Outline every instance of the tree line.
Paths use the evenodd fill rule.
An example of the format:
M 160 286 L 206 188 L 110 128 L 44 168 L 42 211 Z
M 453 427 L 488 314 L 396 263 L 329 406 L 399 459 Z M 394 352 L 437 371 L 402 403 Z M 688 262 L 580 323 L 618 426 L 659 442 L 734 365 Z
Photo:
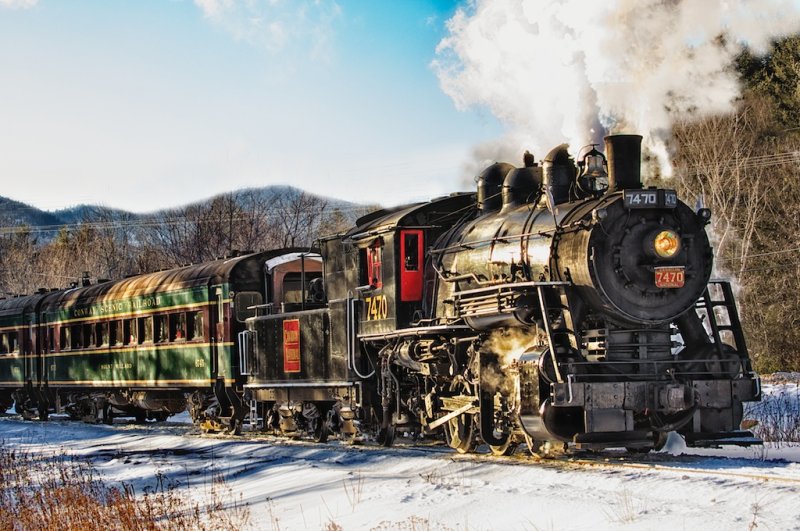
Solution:
M 33 227 L 20 226 L 0 237 L 0 297 L 29 294 L 41 289 L 63 288 L 79 282 L 87 271 L 91 280 L 106 279 L 116 280 L 126 276 L 204 262 L 237 253 L 252 252 L 290 246 L 311 247 L 321 235 L 336 233 L 349 227 L 355 219 L 373 207 L 336 208 L 328 200 L 293 188 L 283 187 L 270 189 L 251 189 L 220 195 L 208 201 L 143 216 L 104 208 L 94 208 L 78 223 L 59 228 L 53 237 Z M 8 227 L 12 224 L 0 214 L 0 225 Z

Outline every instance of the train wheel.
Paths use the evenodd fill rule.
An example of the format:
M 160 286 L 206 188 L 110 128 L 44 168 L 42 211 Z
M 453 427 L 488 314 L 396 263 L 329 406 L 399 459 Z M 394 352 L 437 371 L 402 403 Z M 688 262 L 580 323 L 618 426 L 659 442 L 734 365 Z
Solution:
M 225 432 L 229 434 L 236 435 L 241 435 L 243 422 L 234 414 L 230 419 L 227 424 L 225 428 Z
M 506 440 L 504 444 L 498 445 L 489 445 L 489 448 L 492 454 L 496 456 L 509 456 L 513 454 L 518 446 L 517 442 L 513 440 L 513 436 L 509 435 Z
M 541 458 L 544 454 L 543 450 L 544 443 L 535 440 L 526 433 L 524 433 L 525 442 L 529 453 L 533 456 L 537 458 Z
M 464 414 L 449 420 L 445 426 L 445 435 L 448 446 L 463 454 L 472 452 L 476 446 L 474 434 L 473 415 Z
M 38 400 L 37 409 L 38 417 L 40 421 L 47 421 L 49 418 L 50 409 L 49 404 L 46 398 L 43 397 Z
M 329 428 L 328 423 L 321 415 L 313 421 L 313 438 L 314 442 L 321 443 L 327 442 L 330 432 Z
M 111 404 L 106 404 L 102 410 L 102 420 L 103 424 L 109 425 L 113 424 L 113 413 Z
M 386 429 L 381 428 L 379 431 L 377 437 L 377 442 L 385 447 L 389 447 L 393 445 L 395 439 L 396 433 L 396 427 L 393 425 L 389 425 Z

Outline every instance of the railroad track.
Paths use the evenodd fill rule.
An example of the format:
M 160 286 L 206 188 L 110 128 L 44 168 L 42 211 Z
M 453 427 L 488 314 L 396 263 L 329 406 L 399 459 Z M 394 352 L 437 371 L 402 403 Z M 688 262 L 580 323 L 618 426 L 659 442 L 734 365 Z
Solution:
M 558 455 L 551 458 L 537 458 L 521 448 L 513 456 L 495 456 L 488 453 L 474 453 L 460 454 L 443 444 L 430 442 L 417 444 L 402 441 L 388 448 L 376 443 L 345 444 L 338 441 L 319 443 L 301 439 L 295 440 L 273 435 L 249 433 L 243 437 L 248 440 L 261 441 L 271 444 L 297 445 L 311 448 L 324 447 L 348 452 L 353 451 L 400 452 L 441 457 L 456 462 L 492 463 L 513 466 L 529 466 L 559 469 L 631 470 L 669 473 L 679 476 L 710 476 L 730 479 L 766 482 L 775 482 L 800 485 L 800 463 L 795 477 L 763 473 L 735 471 L 704 467 L 702 465 L 764 468 L 764 460 L 753 458 L 718 456 L 684 455 L 675 456 L 666 453 L 630 454 L 623 450 L 592 453 L 586 452 Z M 219 437 L 241 441 L 242 436 L 201 434 L 205 437 Z
M 723 470 L 718 467 L 755 468 L 765 468 L 765 461 L 740 457 L 686 455 L 674 456 L 664 453 L 632 454 L 622 451 L 610 451 L 591 453 L 566 454 L 544 459 L 535 457 L 520 449 L 512 456 L 495 456 L 488 453 L 459 454 L 442 443 L 432 441 L 417 443 L 402 438 L 393 446 L 388 448 L 373 442 L 349 444 L 337 440 L 321 443 L 303 439 L 294 439 L 262 433 L 248 432 L 240 436 L 218 433 L 206 434 L 191 425 L 166 422 L 149 425 L 131 424 L 117 425 L 121 432 L 161 432 L 192 437 L 293 447 L 295 446 L 333 450 L 343 452 L 403 453 L 413 455 L 435 457 L 455 462 L 472 463 L 490 463 L 495 465 L 537 467 L 549 469 L 584 470 L 630 470 L 671 474 L 681 477 L 708 476 L 737 480 L 800 485 L 800 463 L 796 476 L 777 475 L 769 473 Z M 22 420 L 13 415 L 4 418 Z M 53 421 L 71 424 L 75 421 Z

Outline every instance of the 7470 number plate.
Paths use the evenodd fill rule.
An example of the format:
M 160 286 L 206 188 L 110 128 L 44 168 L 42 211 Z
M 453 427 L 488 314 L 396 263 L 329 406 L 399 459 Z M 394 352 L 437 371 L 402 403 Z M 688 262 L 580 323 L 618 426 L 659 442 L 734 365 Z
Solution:
M 682 288 L 685 283 L 685 274 L 684 267 L 680 266 L 673 266 L 669 267 L 655 267 L 655 286 L 661 288 Z

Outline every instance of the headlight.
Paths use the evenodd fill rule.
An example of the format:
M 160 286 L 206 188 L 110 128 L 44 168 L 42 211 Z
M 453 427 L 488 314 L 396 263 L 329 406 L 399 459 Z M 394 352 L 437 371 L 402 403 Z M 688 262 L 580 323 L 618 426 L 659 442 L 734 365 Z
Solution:
M 680 250 L 680 238 L 675 232 L 668 230 L 664 230 L 657 234 L 654 240 L 654 250 L 657 255 L 662 258 L 671 258 L 677 254 Z

